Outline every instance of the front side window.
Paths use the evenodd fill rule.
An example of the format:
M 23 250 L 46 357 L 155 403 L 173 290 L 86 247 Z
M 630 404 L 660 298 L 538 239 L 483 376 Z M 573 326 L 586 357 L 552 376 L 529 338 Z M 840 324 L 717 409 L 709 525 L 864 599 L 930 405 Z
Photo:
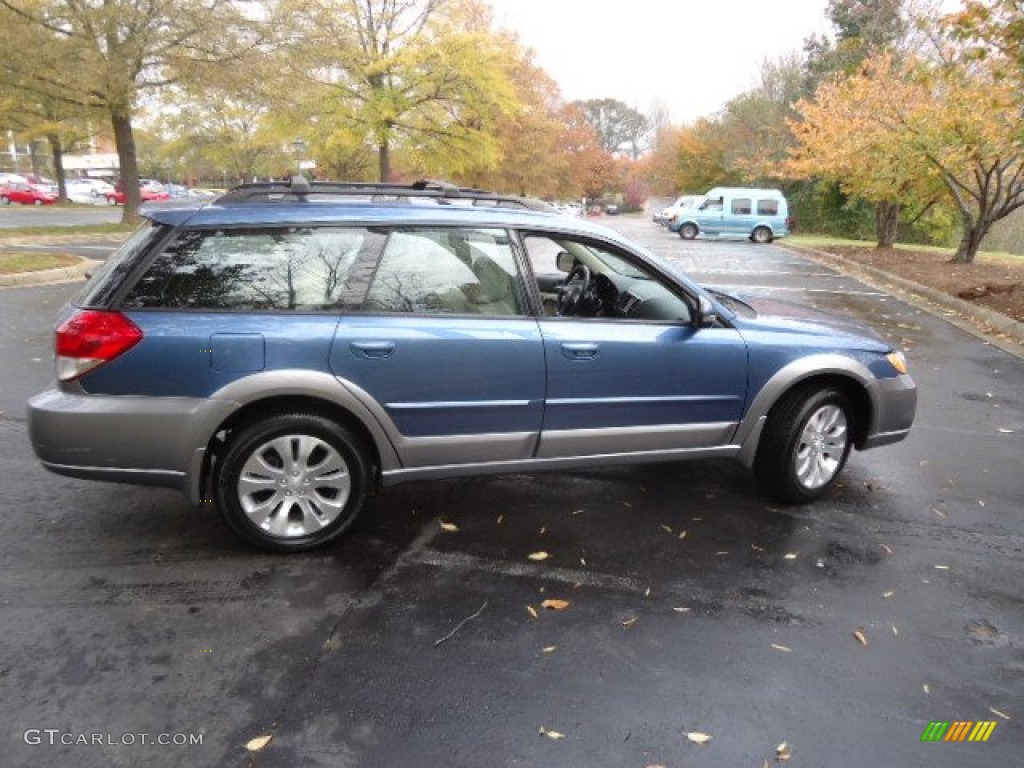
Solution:
M 732 200 L 731 209 L 732 214 L 739 215 L 747 215 L 751 214 L 752 207 L 751 206 L 751 199 L 747 198 L 737 198 Z
M 714 211 L 719 212 L 723 210 L 723 198 L 719 197 L 717 198 L 709 198 L 700 206 L 700 210 L 707 211 Z
M 363 311 L 429 314 L 517 316 L 526 314 L 525 295 L 509 237 L 505 230 L 449 229 L 417 229 L 392 230 L 367 294 Z
M 779 207 L 779 202 L 775 199 L 763 199 L 757 201 L 757 214 L 763 216 L 773 216 L 778 215 Z
M 121 303 L 124 308 L 167 308 L 248 311 L 287 310 L 305 311 L 358 309 L 364 297 L 369 275 L 366 265 L 372 268 L 385 237 L 362 228 L 296 228 L 290 227 L 235 230 L 193 230 L 180 232 L 159 255 Z

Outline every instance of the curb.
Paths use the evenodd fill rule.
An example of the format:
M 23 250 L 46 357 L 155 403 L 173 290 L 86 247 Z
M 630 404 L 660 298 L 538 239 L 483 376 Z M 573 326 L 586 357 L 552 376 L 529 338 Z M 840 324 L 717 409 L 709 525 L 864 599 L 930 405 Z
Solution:
M 912 301 L 915 305 L 952 324 L 1019 357 L 1024 357 L 1024 324 L 1008 316 L 985 307 L 977 305 L 872 266 L 854 262 L 832 254 L 808 247 L 786 243 L 776 243 L 782 247 L 806 256 L 820 263 L 861 279 L 875 287 L 887 289 L 895 288 L 900 297 Z M 942 313 L 934 311 L 936 305 L 946 311 Z M 952 312 L 959 317 L 952 317 L 946 312 Z M 1000 334 L 1006 338 L 998 338 L 995 334 Z
M 48 285 L 74 281 L 83 279 L 88 271 L 103 263 L 103 262 L 80 257 L 79 263 L 68 267 L 63 267 L 4 275 L 0 275 L 0 288 Z

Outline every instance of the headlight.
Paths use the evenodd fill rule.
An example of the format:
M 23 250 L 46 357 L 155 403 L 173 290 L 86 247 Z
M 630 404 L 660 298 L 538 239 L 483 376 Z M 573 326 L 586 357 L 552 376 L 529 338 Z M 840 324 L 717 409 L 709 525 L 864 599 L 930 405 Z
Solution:
M 897 372 L 901 374 L 907 374 L 908 370 L 906 359 L 902 352 L 894 351 L 887 354 L 886 358 Z

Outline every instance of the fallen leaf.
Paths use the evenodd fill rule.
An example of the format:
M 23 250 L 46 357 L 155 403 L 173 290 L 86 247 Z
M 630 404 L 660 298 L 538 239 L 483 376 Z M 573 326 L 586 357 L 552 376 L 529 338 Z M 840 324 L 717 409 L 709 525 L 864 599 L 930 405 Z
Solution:
M 937 564 L 933 567 L 937 570 L 949 570 L 950 567 L 947 565 L 941 565 Z
M 891 591 L 887 591 L 882 594 L 883 598 L 889 598 L 893 596 L 895 592 Z
M 669 526 L 664 524 L 660 526 L 663 530 L 670 534 L 674 533 L 673 532 L 672 528 Z
M 1005 720 L 1011 720 L 1012 718 L 1007 714 L 999 710 L 989 706 L 989 711 Z
M 691 611 L 691 608 L 687 607 L 675 607 L 672 609 L 676 612 L 683 613 L 687 613 Z
M 893 550 L 888 546 L 885 544 L 880 544 L 879 546 L 889 555 L 893 555 Z
M 776 650 L 787 653 L 792 652 L 792 649 L 784 645 L 781 645 L 773 643 L 772 642 L 771 647 Z
M 979 499 L 978 502 L 979 506 L 984 507 L 985 507 L 985 503 L 983 500 Z
M 637 617 L 633 617 L 628 619 L 621 622 L 622 626 L 627 627 L 631 626 L 633 624 L 637 621 Z
M 569 606 L 571 602 L 560 599 L 548 599 L 541 603 L 542 607 L 551 610 L 563 610 Z
M 269 735 L 258 737 L 252 739 L 246 743 L 246 749 L 251 752 L 257 752 L 262 750 L 272 741 L 273 735 Z
M 535 619 L 539 618 L 538 617 L 537 611 L 531 606 L 529 605 L 525 607 L 527 610 L 534 619 Z
M 528 559 L 535 561 L 542 561 L 547 559 L 551 556 L 547 552 L 543 551 L 538 551 L 528 555 Z
M 786 761 L 791 759 L 792 753 L 791 745 L 787 742 L 781 742 L 776 749 L 776 760 L 781 761 Z
M 565 735 L 557 731 L 548 730 L 542 726 L 539 729 L 539 733 L 544 736 L 552 740 L 564 739 Z
M 709 734 L 698 732 L 690 732 L 686 734 L 689 740 L 698 744 L 707 744 L 712 738 Z
M 685 539 L 687 535 L 687 531 L 683 529 L 678 536 L 678 539 Z
M 651 591 L 650 587 L 647 587 L 644 594 L 646 596 L 644 597 L 649 597 L 651 593 Z
M 1000 427 L 998 430 L 1001 433 L 1006 434 L 1010 434 L 1014 433 L 1014 430 Z
M 546 533 L 546 526 L 542 527 L 541 527 L 539 531 L 539 534 L 542 535 Z
M 945 519 L 947 516 L 946 512 L 936 507 L 932 507 L 931 511 L 941 518 Z
M 440 521 L 440 526 L 444 531 L 449 532 L 457 532 L 459 529 L 457 525 L 448 522 Z
M 628 502 L 623 502 L 624 506 L 628 508 L 632 508 L 632 504 Z
M 896 626 L 894 625 L 891 626 L 894 636 L 899 636 L 899 632 Z
M 579 515 L 583 513 L 583 509 L 577 509 L 572 512 L 572 515 L 575 516 Z
M 587 564 L 585 558 L 581 557 L 580 558 L 580 562 L 581 566 L 586 567 Z
M 751 544 L 751 549 L 758 552 L 763 552 L 766 550 L 762 547 L 754 544 Z
M 869 643 L 867 636 L 863 629 L 864 628 L 860 628 L 852 633 L 854 636 L 863 646 L 867 647 Z
M 784 555 L 784 559 L 787 560 L 794 560 L 798 557 L 797 553 L 793 553 L 791 552 L 792 553 L 787 553 Z
M 548 646 L 542 649 L 542 653 L 548 654 L 553 652 L 556 650 L 557 646 L 553 645 L 552 646 Z
M 717 551 L 719 552 L 715 552 L 716 556 L 727 556 L 730 554 L 729 551 Z
M 501 515 L 499 515 L 497 519 L 497 524 L 502 524 L 503 520 L 503 514 Z
M 925 694 L 930 694 L 930 688 L 928 684 L 922 684 L 922 689 Z

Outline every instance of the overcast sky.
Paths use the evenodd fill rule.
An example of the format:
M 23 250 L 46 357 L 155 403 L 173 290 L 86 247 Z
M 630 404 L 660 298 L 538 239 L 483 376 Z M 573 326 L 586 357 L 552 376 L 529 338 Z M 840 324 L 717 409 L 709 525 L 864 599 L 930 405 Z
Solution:
M 646 113 L 657 99 L 669 108 L 673 123 L 683 123 L 716 112 L 732 97 L 756 85 L 761 61 L 801 49 L 804 37 L 831 30 L 824 13 L 827 0 L 625 0 L 613 3 L 606 0 L 488 0 L 494 9 L 496 25 L 518 32 L 522 44 L 534 50 L 537 62 L 559 83 L 563 96 L 570 100 L 608 97 L 618 99 Z

